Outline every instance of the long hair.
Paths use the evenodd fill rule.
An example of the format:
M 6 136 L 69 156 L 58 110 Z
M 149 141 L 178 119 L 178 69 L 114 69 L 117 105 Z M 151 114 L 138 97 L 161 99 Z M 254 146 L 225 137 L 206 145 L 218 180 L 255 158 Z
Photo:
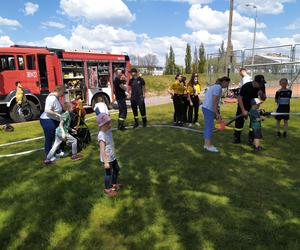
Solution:
M 190 80 L 189 83 L 190 84 L 193 86 L 195 85 L 195 78 L 198 77 L 198 73 L 194 72 L 193 72 Z M 198 79 L 197 82 L 198 84 Z M 197 77 L 196 75 L 197 73 Z

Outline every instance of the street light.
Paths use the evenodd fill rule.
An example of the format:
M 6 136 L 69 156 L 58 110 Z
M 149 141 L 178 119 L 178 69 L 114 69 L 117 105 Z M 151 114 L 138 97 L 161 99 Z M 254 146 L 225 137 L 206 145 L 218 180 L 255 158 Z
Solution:
M 257 25 L 258 8 L 255 4 L 249 3 L 245 5 L 247 6 L 246 7 L 252 8 L 255 9 L 255 18 L 254 33 L 252 49 L 252 60 L 251 75 L 253 78 L 253 67 L 254 63 L 255 51 L 256 35 Z

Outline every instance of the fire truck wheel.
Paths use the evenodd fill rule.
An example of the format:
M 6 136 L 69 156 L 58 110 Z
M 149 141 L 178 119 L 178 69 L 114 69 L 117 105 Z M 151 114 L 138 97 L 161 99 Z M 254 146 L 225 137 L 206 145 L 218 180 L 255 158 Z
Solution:
M 20 122 L 29 121 L 38 118 L 40 111 L 38 107 L 32 101 L 28 100 L 27 101 L 27 102 L 21 105 L 21 106 L 16 103 L 10 108 L 10 115 L 11 119 L 15 122 Z

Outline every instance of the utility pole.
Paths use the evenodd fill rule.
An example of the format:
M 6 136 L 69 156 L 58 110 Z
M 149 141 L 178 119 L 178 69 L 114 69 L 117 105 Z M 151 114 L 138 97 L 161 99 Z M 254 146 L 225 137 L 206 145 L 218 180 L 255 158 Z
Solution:
M 226 54 L 226 67 L 227 75 L 229 78 L 231 68 L 232 58 L 233 47 L 232 42 L 232 32 L 233 14 L 234 4 L 234 0 L 230 0 L 230 9 L 229 16 L 228 33 L 227 45 Z

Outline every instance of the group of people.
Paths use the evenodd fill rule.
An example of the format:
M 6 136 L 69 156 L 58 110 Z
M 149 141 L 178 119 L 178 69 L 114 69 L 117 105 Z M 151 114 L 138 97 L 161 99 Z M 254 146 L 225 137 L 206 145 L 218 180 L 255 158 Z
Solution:
M 180 126 L 187 122 L 190 127 L 194 124 L 198 125 L 199 107 L 201 106 L 204 118 L 204 150 L 215 153 L 220 151 L 212 144 L 212 140 L 215 118 L 220 124 L 224 123 L 220 111 L 222 93 L 222 89 L 228 88 L 231 79 L 225 76 L 217 80 L 216 83 L 208 87 L 202 104 L 200 106 L 200 100 L 199 96 L 201 91 L 197 73 L 194 73 L 188 83 L 186 83 L 186 78 L 180 74 L 176 74 L 175 81 L 168 90 L 172 97 L 174 106 L 174 121 L 175 125 Z M 70 113 L 73 112 L 74 104 L 70 103 L 65 103 L 63 108 L 58 99 L 64 95 L 64 88 L 58 85 L 53 92 L 49 94 L 46 100 L 45 110 L 40 118 L 40 122 L 45 134 L 45 153 L 46 157 L 45 164 L 49 164 L 64 154 L 60 149 L 60 144 L 64 141 L 72 147 L 72 160 L 80 160 L 81 158 L 77 153 L 77 141 L 72 134 L 76 134 L 76 129 L 70 125 L 71 121 Z M 256 152 L 261 150 L 260 139 L 262 138 L 261 123 L 264 118 L 259 109 L 262 102 L 266 100 L 265 80 L 263 75 L 256 75 L 253 80 L 246 73 L 245 69 L 241 69 L 240 74 L 242 78 L 241 85 L 238 96 L 238 101 L 235 124 L 234 139 L 233 143 L 241 143 L 241 135 L 246 118 L 250 117 L 250 127 L 248 140 L 249 144 L 253 146 Z M 118 181 L 118 177 L 120 169 L 116 155 L 111 129 L 111 118 L 108 109 L 103 98 L 99 97 L 94 109 L 98 126 L 98 140 L 100 156 L 100 162 L 104 169 L 104 193 L 109 196 L 116 196 L 121 185 Z M 134 116 L 134 128 L 139 127 L 138 110 L 140 111 L 143 123 L 143 127 L 147 127 L 147 122 L 145 102 L 145 82 L 134 67 L 131 71 L 131 78 L 127 87 L 123 71 L 118 69 L 114 79 L 114 89 L 116 98 L 119 108 L 118 129 L 122 131 L 126 129 L 125 122 L 127 114 L 127 109 L 126 100 L 130 99 L 132 109 Z M 288 80 L 284 78 L 279 81 L 281 87 L 276 93 L 275 99 L 278 106 L 277 112 L 284 113 L 290 113 L 290 100 L 293 92 L 288 88 Z M 287 136 L 289 115 L 285 114 L 276 116 L 277 122 L 277 134 L 278 138 Z M 280 133 L 280 121 L 284 119 L 284 134 Z
M 168 91 L 173 101 L 174 109 L 174 126 L 182 126 L 186 123 L 188 123 L 188 127 L 192 127 L 194 123 L 196 126 L 200 126 L 199 120 L 199 110 L 200 100 L 201 86 L 198 80 L 198 73 L 193 73 L 189 82 L 186 82 L 186 77 L 181 74 L 177 74 L 175 77 L 175 82 L 169 87 Z
M 245 122 L 249 116 L 250 119 L 248 139 L 248 144 L 253 147 L 255 152 L 261 151 L 262 149 L 260 142 L 262 135 L 261 122 L 266 118 L 260 109 L 260 105 L 266 100 L 266 88 L 265 86 L 266 82 L 263 75 L 256 75 L 253 81 L 247 73 L 245 68 L 240 69 L 241 81 L 238 96 L 238 103 L 237 107 L 233 142 L 237 144 L 241 143 L 241 136 Z M 230 78 L 226 77 L 219 78 L 216 83 L 208 88 L 202 107 L 205 125 L 204 130 L 204 149 L 211 152 L 219 152 L 219 150 L 213 145 L 211 141 L 214 125 L 214 118 L 221 124 L 224 123 L 220 114 L 220 101 L 222 94 L 222 88 L 227 88 L 230 83 Z M 288 88 L 288 81 L 285 77 L 279 81 L 280 89 L 276 92 L 275 101 L 277 105 L 277 112 L 281 114 L 275 116 L 277 121 L 276 126 L 278 138 L 287 137 L 289 115 L 290 109 L 290 100 L 292 96 L 292 90 Z M 282 135 L 280 129 L 280 125 L 282 120 L 284 120 L 284 131 Z

